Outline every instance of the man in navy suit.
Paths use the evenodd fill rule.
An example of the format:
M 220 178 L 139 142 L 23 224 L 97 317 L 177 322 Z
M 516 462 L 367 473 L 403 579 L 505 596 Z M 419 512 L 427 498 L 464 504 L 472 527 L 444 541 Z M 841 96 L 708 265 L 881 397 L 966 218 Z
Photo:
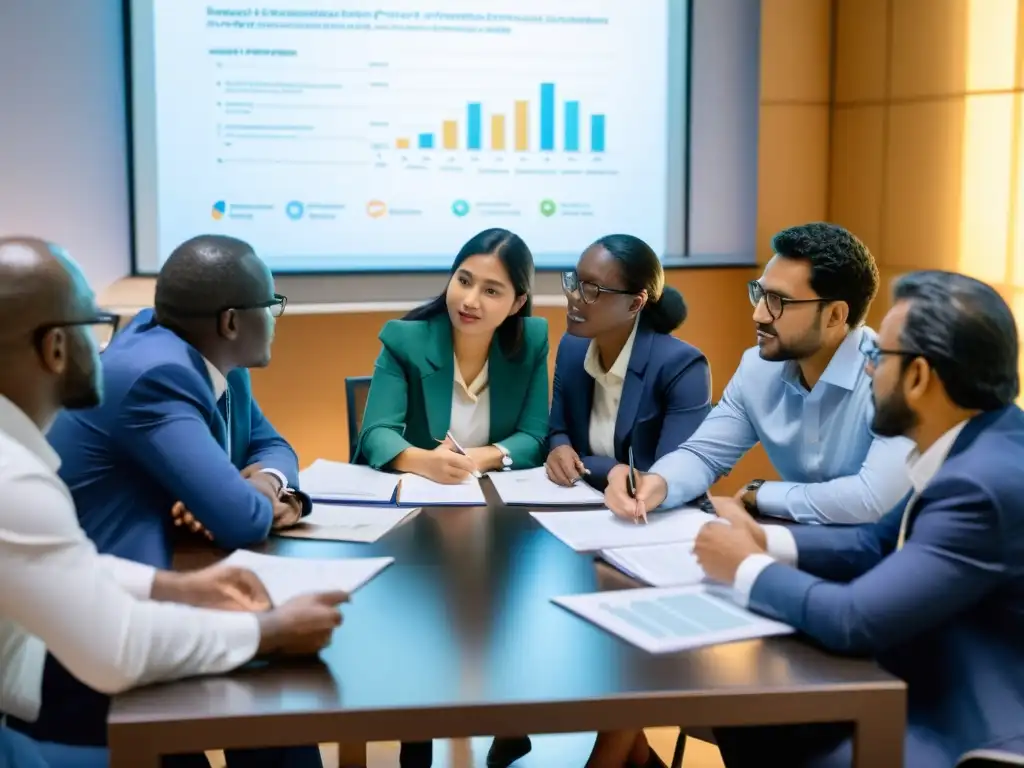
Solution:
M 92 410 L 61 413 L 47 437 L 62 459 L 60 475 L 72 492 L 82 527 L 101 552 L 165 569 L 172 568 L 176 526 L 187 535 L 201 534 L 223 548 L 232 549 L 262 542 L 273 528 L 295 524 L 311 508 L 309 499 L 299 491 L 296 453 L 265 418 L 252 395 L 247 368 L 268 365 L 275 319 L 283 312 L 287 299 L 274 293 L 273 276 L 247 243 L 225 236 L 197 236 L 172 252 L 156 279 L 155 311 L 145 310 L 113 339 L 103 354 L 103 405 Z M 78 682 L 52 657 L 46 658 L 40 720 L 24 729 L 39 740 L 85 745 L 105 744 L 107 698 Z M 314 747 L 227 752 L 231 768 L 321 766 L 319 750 Z M 203 754 L 171 757 L 165 765 L 208 765 Z
M 881 436 L 908 435 L 917 445 L 908 462 L 913 488 L 904 501 L 877 523 L 847 528 L 759 526 L 736 501 L 716 500 L 716 510 L 730 525 L 706 524 L 695 543 L 695 553 L 709 577 L 733 585 L 738 599 L 755 611 L 789 624 L 833 652 L 875 656 L 883 667 L 908 684 L 908 722 L 904 757 L 907 768 L 952 767 L 962 753 L 979 748 L 1024 752 L 1024 413 L 1013 403 L 1019 394 L 1017 330 L 1011 310 L 991 287 L 963 275 L 930 271 L 910 274 L 896 284 L 894 306 L 883 321 L 878 340 L 864 344 L 876 407 L 872 429 Z M 766 759 L 790 766 L 851 766 L 852 755 L 849 727 L 831 725 L 718 729 L 716 737 L 728 767 L 763 765 Z

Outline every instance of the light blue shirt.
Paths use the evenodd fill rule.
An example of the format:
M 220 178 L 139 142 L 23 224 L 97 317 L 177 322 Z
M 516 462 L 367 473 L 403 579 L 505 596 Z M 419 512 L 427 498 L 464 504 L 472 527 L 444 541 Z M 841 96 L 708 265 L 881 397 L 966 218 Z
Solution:
M 870 328 L 862 327 L 851 330 L 810 392 L 802 386 L 797 361 L 775 362 L 761 360 L 757 348 L 748 349 L 718 404 L 686 443 L 657 461 L 650 471 L 666 478 L 669 493 L 662 507 L 677 507 L 704 494 L 717 479 L 729 473 L 740 458 L 760 441 L 782 481 L 764 483 L 756 493 L 757 507 L 763 514 L 790 519 L 803 523 L 850 524 L 874 522 L 892 509 L 911 489 L 906 461 L 914 446 L 908 438 L 876 438 L 869 428 L 874 414 L 871 385 L 860 346 L 862 335 L 876 336 Z

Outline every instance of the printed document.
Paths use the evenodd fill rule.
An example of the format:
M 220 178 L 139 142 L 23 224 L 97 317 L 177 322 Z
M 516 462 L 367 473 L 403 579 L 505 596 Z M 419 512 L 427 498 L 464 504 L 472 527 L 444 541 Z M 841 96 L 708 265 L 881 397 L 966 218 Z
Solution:
M 419 509 L 378 506 L 352 506 L 332 504 L 314 503 L 310 514 L 293 527 L 272 531 L 273 535 L 289 538 L 313 539 L 370 543 L 376 541 L 389 531 L 417 513 Z
M 543 506 L 563 505 L 576 506 L 592 504 L 603 505 L 603 494 L 593 488 L 582 480 L 569 487 L 561 486 L 548 479 L 544 466 L 533 469 L 491 472 L 489 476 L 496 491 L 505 505 L 514 506 L 520 505 Z
M 393 502 L 399 479 L 397 475 L 376 470 L 366 466 L 326 460 L 318 458 L 313 464 L 300 472 L 299 477 L 300 488 L 314 500 L 370 504 L 388 504 Z
M 608 563 L 632 578 L 655 587 L 663 587 L 701 584 L 706 577 L 693 552 L 693 542 L 682 542 L 655 545 L 614 548 L 601 550 L 599 556 Z
M 589 510 L 573 510 L 545 512 L 531 512 L 532 516 L 551 533 L 578 552 L 597 552 L 603 549 L 680 542 L 692 542 L 703 525 L 718 518 L 693 507 L 684 507 L 679 509 L 648 513 L 647 523 L 621 519 L 606 508 Z

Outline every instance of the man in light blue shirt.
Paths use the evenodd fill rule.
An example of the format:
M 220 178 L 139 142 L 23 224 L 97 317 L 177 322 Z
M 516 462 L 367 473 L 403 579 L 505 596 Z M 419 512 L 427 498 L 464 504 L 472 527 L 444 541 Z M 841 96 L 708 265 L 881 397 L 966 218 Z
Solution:
M 827 223 L 812 223 L 783 230 L 773 238 L 774 254 L 760 279 L 748 284 L 758 345 L 745 353 L 720 402 L 686 443 L 654 464 L 649 473 L 639 476 L 635 500 L 627 492 L 628 467 L 618 466 L 610 472 L 605 504 L 620 516 L 633 520 L 658 507 L 676 507 L 700 497 L 754 445 L 761 442 L 782 481 L 750 481 L 739 494 L 748 510 L 810 524 L 855 524 L 875 521 L 892 508 L 911 488 L 905 461 L 913 446 L 906 438 L 877 438 L 870 429 L 874 411 L 871 387 L 860 345 L 875 339 L 875 332 L 861 324 L 878 289 L 878 270 L 868 249 L 846 229 Z

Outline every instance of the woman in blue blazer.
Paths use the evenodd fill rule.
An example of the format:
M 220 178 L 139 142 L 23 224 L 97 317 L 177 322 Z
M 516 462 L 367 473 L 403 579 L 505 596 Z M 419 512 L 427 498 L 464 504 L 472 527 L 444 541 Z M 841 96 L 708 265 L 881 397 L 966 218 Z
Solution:
M 661 457 L 687 440 L 711 408 L 711 377 L 707 359 L 697 348 L 671 335 L 685 321 L 687 310 L 681 293 L 665 284 L 663 268 L 655 252 L 638 237 L 620 234 L 603 237 L 584 251 L 574 270 L 563 273 L 563 289 L 568 297 L 567 330 L 558 347 L 554 377 L 554 391 L 549 420 L 549 453 L 545 464 L 549 478 L 561 485 L 572 485 L 582 477 L 599 489 L 605 488 L 608 472 L 618 463 L 626 463 L 631 445 L 635 468 L 645 472 Z

